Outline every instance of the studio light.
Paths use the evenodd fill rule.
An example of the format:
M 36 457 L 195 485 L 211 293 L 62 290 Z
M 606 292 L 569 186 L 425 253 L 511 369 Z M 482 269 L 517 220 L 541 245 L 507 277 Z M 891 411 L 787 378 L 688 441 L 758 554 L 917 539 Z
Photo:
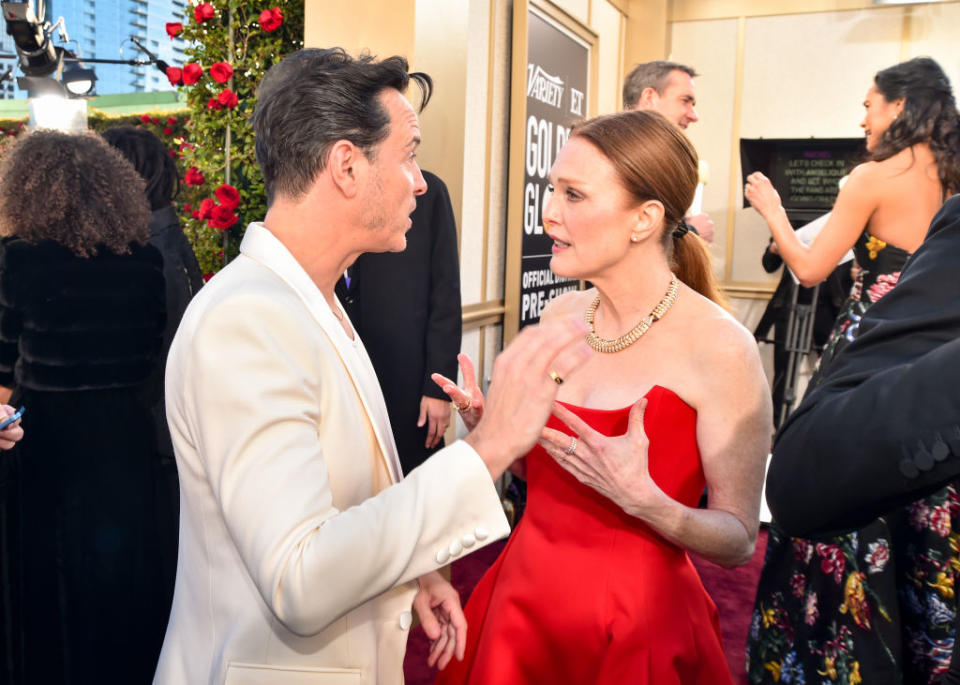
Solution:
M 66 62 L 63 68 L 61 79 L 63 85 L 71 95 L 78 96 L 83 96 L 89 94 L 94 88 L 97 78 L 93 69 L 84 67 L 81 62 Z
M 62 52 L 55 49 L 50 38 L 49 32 L 45 31 L 42 17 L 38 18 L 33 9 L 33 2 L 0 2 L 8 33 L 13 38 L 21 70 L 28 76 L 46 76 L 58 70 L 62 63 Z

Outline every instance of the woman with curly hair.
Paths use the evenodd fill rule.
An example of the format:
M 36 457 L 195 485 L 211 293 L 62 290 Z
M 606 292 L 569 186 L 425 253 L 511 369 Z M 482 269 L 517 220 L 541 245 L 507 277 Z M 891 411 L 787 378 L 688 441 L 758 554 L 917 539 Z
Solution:
M 0 681 L 11 683 L 150 682 L 166 624 L 155 521 L 155 439 L 151 408 L 163 335 L 165 311 L 162 257 L 148 244 L 150 212 L 142 178 L 120 154 L 95 135 L 39 131 L 25 136 L 4 153 L 0 172 L 0 340 L 0 385 L 12 390 L 11 405 L 27 407 L 25 436 L 11 451 L 0 456 Z
M 810 540 L 789 537 L 773 523 L 747 647 L 750 682 L 897 682 L 932 683 L 950 666 L 957 603 L 953 587 L 954 569 L 960 566 L 955 540 L 960 532 L 960 498 L 952 485 L 906 508 L 898 509 L 853 533 Z M 850 296 L 841 310 L 810 388 L 815 387 L 841 350 L 856 337 L 863 313 L 896 285 L 905 262 L 924 239 L 931 220 L 948 196 L 960 191 L 960 121 L 950 84 L 939 65 L 930 58 L 918 58 L 878 71 L 864 101 L 867 162 L 855 168 L 838 195 L 831 216 L 814 243 L 807 247 L 794 235 L 775 189 L 761 173 L 749 175 L 744 194 L 768 224 L 781 256 L 803 285 L 812 286 L 827 277 L 845 252 L 852 248 L 856 259 L 855 280 Z

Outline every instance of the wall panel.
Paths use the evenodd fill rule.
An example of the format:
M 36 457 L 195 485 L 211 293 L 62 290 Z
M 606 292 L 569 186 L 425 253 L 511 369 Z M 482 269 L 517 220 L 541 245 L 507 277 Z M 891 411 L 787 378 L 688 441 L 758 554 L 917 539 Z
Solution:
M 949 78 L 955 95 L 960 87 L 960 50 L 957 46 L 960 32 L 960 3 L 954 4 L 916 6 L 909 9 L 908 16 L 909 23 L 907 33 L 908 43 L 905 47 L 903 58 L 928 56 L 937 60 Z
M 690 22 L 675 25 L 672 34 L 670 59 L 694 67 L 700 75 L 695 81 L 699 121 L 690 125 L 686 133 L 697 149 L 699 157 L 709 164 L 709 181 L 705 187 L 703 208 L 715 222 L 716 238 L 710 249 L 719 275 L 724 273 L 729 222 L 727 209 L 729 205 L 731 137 L 735 135 L 734 123 L 738 28 L 738 20 Z
M 593 0 L 592 7 L 591 26 L 598 34 L 597 48 L 598 56 L 598 87 L 597 114 L 607 114 L 617 112 L 620 108 L 622 81 L 620 74 L 622 70 L 622 52 L 621 37 L 623 20 L 621 12 L 605 0 Z

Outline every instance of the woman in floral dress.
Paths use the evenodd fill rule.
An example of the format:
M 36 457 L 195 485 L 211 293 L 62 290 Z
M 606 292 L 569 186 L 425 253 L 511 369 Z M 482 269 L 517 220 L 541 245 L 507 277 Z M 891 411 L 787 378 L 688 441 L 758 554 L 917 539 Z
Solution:
M 956 603 L 954 582 L 960 566 L 960 497 L 952 485 L 910 506 L 894 511 L 847 535 L 809 540 L 788 537 L 773 523 L 748 639 L 747 668 L 751 683 L 865 683 L 933 683 L 948 669 L 953 646 Z M 878 72 L 864 100 L 866 145 L 870 160 L 856 168 L 839 194 L 830 219 L 813 245 L 805 246 L 794 236 L 775 190 L 761 174 L 750 175 L 744 193 L 769 226 L 782 258 L 805 286 L 812 286 L 827 276 L 845 252 L 852 247 L 856 258 L 854 285 L 827 344 L 812 387 L 841 350 L 856 336 L 862 314 L 896 285 L 902 267 L 924 238 L 930 221 L 946 197 L 960 190 L 960 123 L 949 82 L 936 62 L 920 57 Z

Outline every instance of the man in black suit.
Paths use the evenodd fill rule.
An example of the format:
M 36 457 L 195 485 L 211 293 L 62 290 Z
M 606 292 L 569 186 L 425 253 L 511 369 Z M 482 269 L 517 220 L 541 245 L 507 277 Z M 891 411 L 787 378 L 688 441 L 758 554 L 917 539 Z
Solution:
M 423 174 L 428 186 L 425 194 L 417 198 L 417 208 L 411 216 L 412 226 L 407 235 L 407 249 L 401 253 L 367 253 L 360 256 L 336 286 L 336 293 L 363 341 L 377 374 L 384 396 L 403 471 L 407 474 L 443 445 L 443 434 L 451 422 L 450 400 L 429 376 L 433 371 L 456 379 L 462 327 L 457 236 L 454 215 L 446 186 L 436 175 L 424 170 Z
M 908 262 L 896 287 L 868 310 L 861 321 L 859 336 L 840 354 L 821 383 L 786 422 L 777 437 L 767 481 L 767 501 L 777 524 L 793 537 L 855 529 L 897 507 L 923 497 L 960 478 L 960 194 L 948 200 L 934 218 L 925 241 Z M 946 683 L 960 683 L 960 643 L 958 639 Z

